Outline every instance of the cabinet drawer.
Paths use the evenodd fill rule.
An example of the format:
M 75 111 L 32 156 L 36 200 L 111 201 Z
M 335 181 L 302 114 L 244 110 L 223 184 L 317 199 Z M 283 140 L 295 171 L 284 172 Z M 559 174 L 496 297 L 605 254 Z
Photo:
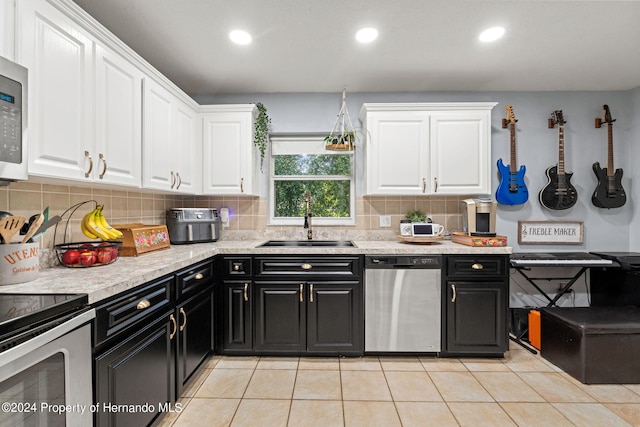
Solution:
M 507 262 L 508 260 L 506 256 L 463 256 L 447 257 L 446 261 L 447 277 L 467 277 L 502 276 L 506 274 L 507 270 Z
M 177 284 L 176 289 L 177 293 L 176 298 L 178 299 L 195 293 L 203 289 L 207 286 L 211 286 L 213 277 L 213 265 L 211 260 L 191 266 L 190 268 L 183 270 L 177 274 Z
M 224 257 L 222 261 L 223 274 L 225 278 L 229 278 L 248 277 L 252 275 L 252 268 L 251 257 L 235 257 Z
M 102 305 L 96 306 L 96 315 L 94 341 L 94 347 L 96 347 L 127 329 L 135 327 L 136 329 L 152 320 L 157 316 L 171 308 L 171 291 L 174 281 L 174 277 L 170 276 L 134 289 Z
M 301 274 L 326 277 L 331 276 L 342 277 L 360 277 L 361 262 L 359 257 L 338 256 L 318 257 L 299 257 L 275 256 L 273 257 L 256 257 L 256 277 L 289 276 Z

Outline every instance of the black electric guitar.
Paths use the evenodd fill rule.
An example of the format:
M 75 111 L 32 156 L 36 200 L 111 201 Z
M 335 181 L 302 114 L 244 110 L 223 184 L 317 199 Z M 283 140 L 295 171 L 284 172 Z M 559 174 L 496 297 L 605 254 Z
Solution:
M 598 180 L 598 183 L 592 197 L 592 202 L 596 207 L 603 208 L 615 208 L 623 206 L 626 202 L 626 195 L 621 183 L 623 172 L 621 168 L 614 170 L 613 155 L 613 122 L 615 122 L 611 115 L 608 105 L 603 105 L 604 117 L 604 121 L 608 126 L 608 159 L 607 168 L 601 168 L 599 162 L 593 163 L 593 170 Z M 595 118 L 595 127 L 599 129 L 602 125 L 602 118 Z
M 559 152 L 557 165 L 550 167 L 546 170 L 546 175 L 548 179 L 548 184 L 539 192 L 539 202 L 546 208 L 553 210 L 562 210 L 570 208 L 577 202 L 577 191 L 570 181 L 573 173 L 565 173 L 565 167 L 564 154 L 565 150 L 564 137 L 564 125 L 566 122 L 563 117 L 563 112 L 560 110 L 555 110 L 548 122 L 549 128 L 554 128 L 556 124 L 558 127 L 558 148 Z
M 511 105 L 507 104 L 505 107 L 506 111 L 506 118 L 502 119 L 502 127 L 505 128 L 509 127 L 510 135 L 510 166 L 505 166 L 501 158 L 498 160 L 497 165 L 500 176 L 500 182 L 496 191 L 496 201 L 501 204 L 508 205 L 515 205 L 524 204 L 528 199 L 528 191 L 524 179 L 526 168 L 523 164 L 517 170 L 516 161 L 516 119 Z

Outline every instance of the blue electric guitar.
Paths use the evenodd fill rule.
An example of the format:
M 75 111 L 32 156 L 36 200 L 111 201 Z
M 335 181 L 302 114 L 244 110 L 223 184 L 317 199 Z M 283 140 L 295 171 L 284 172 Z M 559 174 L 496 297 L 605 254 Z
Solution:
M 502 128 L 509 128 L 510 134 L 510 166 L 505 166 L 501 158 L 498 160 L 497 165 L 500 176 L 500 182 L 496 191 L 496 199 L 499 204 L 512 205 L 524 204 L 528 199 L 528 191 L 524 181 L 524 177 L 526 169 L 525 165 L 520 166 L 519 170 L 516 170 L 516 130 L 515 123 L 517 122 L 511 105 L 506 104 L 506 118 L 502 120 Z

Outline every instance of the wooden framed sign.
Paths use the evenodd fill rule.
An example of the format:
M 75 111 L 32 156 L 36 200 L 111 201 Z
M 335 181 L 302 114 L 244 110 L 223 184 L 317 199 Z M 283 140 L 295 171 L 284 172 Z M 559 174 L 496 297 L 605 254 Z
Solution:
M 583 222 L 553 221 L 518 221 L 518 244 L 582 244 L 584 228 Z

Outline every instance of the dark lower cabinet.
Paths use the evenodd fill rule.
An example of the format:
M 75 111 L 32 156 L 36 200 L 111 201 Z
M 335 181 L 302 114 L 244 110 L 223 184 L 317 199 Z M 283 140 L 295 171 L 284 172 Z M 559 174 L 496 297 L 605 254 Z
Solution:
M 255 336 L 254 349 L 259 352 L 297 354 L 310 354 L 317 355 L 326 354 L 361 355 L 363 350 L 362 338 L 363 334 L 360 283 L 356 281 L 318 281 L 301 283 L 289 281 L 256 281 L 254 286 L 255 298 Z
M 147 426 L 162 414 L 160 405 L 175 401 L 175 349 L 174 340 L 176 324 L 172 313 L 166 313 L 157 320 L 95 358 L 96 400 L 99 410 L 95 412 L 97 426 Z M 136 410 L 126 410 L 132 405 L 145 405 Z M 147 409 L 152 405 L 152 411 Z
M 222 306 L 218 308 L 222 315 L 221 323 L 222 327 L 221 339 L 222 339 L 221 351 L 239 352 L 239 353 L 252 351 L 253 346 L 252 331 L 253 286 L 251 280 L 231 281 L 224 280 L 222 284 L 221 293 Z
M 452 354 L 490 356 L 502 356 L 508 349 L 508 325 L 507 321 L 509 288 L 508 277 L 508 256 L 497 256 L 483 255 L 475 256 L 458 255 L 446 257 L 443 279 L 443 311 L 445 315 L 443 332 L 445 336 L 444 343 L 444 354 Z
M 213 295 L 212 288 L 192 297 L 186 301 L 178 305 L 176 318 L 178 322 L 177 345 L 177 397 L 181 395 L 188 381 L 206 359 L 214 346 Z

